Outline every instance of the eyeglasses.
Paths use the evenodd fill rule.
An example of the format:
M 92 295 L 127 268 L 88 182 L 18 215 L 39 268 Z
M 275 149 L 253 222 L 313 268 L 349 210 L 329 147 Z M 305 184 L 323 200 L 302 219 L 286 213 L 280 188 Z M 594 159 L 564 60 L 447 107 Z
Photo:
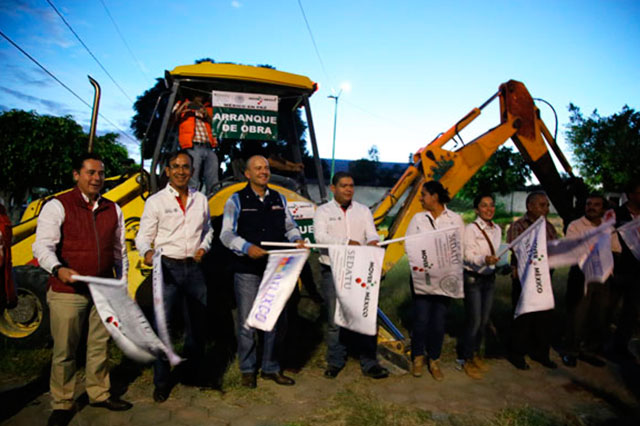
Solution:
M 181 164 L 172 164 L 168 167 L 172 170 L 185 170 L 187 171 L 191 169 L 191 166 L 187 164 L 179 165 Z

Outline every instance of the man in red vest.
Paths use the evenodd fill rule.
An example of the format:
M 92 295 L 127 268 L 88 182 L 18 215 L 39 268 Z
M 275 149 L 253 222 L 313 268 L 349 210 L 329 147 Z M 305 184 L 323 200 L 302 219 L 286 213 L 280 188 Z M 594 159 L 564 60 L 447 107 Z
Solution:
M 212 135 L 212 107 L 210 103 L 205 103 L 202 95 L 195 95 L 193 100 L 185 99 L 174 106 L 173 113 L 179 127 L 179 140 L 180 148 L 187 151 L 193 159 L 192 174 L 189 185 L 197 190 L 202 179 L 206 187 L 206 194 L 211 194 L 215 185 L 218 181 L 218 159 L 214 150 L 217 146 L 217 138 Z
M 0 203 L 0 315 L 6 308 L 10 308 L 15 306 L 17 302 L 17 297 L 14 284 L 12 278 L 11 246 L 12 240 L 12 225 L 4 206 Z
M 104 164 L 96 154 L 86 154 L 73 163 L 73 176 L 77 184 L 72 190 L 56 197 L 46 203 L 39 215 L 33 252 L 41 267 L 51 274 L 47 296 L 50 313 L 50 322 L 53 344 L 50 384 L 53 411 L 49 419 L 48 425 L 67 425 L 73 416 L 75 386 L 77 369 L 76 362 L 77 347 L 81 340 L 84 327 L 88 324 L 88 329 L 85 379 L 90 405 L 116 411 L 123 411 L 131 408 L 131 404 L 110 395 L 110 381 L 107 366 L 107 354 L 109 335 L 96 310 L 87 285 L 72 279 L 74 275 L 96 276 L 109 278 L 126 276 L 128 268 L 123 215 L 118 205 L 100 196 L 104 181 Z

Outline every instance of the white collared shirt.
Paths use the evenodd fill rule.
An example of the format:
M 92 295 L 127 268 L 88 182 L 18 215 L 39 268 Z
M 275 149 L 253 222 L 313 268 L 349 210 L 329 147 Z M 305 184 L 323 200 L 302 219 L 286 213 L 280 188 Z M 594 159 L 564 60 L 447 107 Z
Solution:
M 464 269 L 481 274 L 491 274 L 495 269 L 495 265 L 487 265 L 485 261 L 486 256 L 492 255 L 489 244 L 481 231 L 476 224 L 485 232 L 491 241 L 496 252 L 498 251 L 500 246 L 502 233 L 501 228 L 492 222 L 489 224 L 479 217 L 472 223 L 466 225 L 465 229 L 463 249 L 464 251 Z
M 36 238 L 32 246 L 33 255 L 37 259 L 40 266 L 46 271 L 50 273 L 55 266 L 62 264 L 56 254 L 57 245 L 61 242 L 61 228 L 65 218 L 65 208 L 58 199 L 54 198 L 45 203 L 37 219 Z M 115 231 L 116 235 L 114 247 L 114 260 L 117 279 L 128 274 L 128 258 L 126 254 L 125 227 L 122 210 L 116 203 L 115 205 L 118 222 L 118 226 Z M 88 203 L 89 199 L 85 194 L 81 192 L 83 199 Z M 98 199 L 93 205 L 93 210 L 98 209 Z
M 379 241 L 379 237 L 376 230 L 371 212 L 365 205 L 352 201 L 346 211 L 334 200 L 333 200 L 318 207 L 314 216 L 314 235 L 316 243 L 323 244 L 347 244 L 350 239 L 364 245 L 374 241 Z M 330 264 L 329 258 L 327 254 L 321 254 L 319 262 L 328 265 Z
M 204 195 L 190 187 L 184 212 L 177 198 L 180 194 L 168 183 L 165 188 L 147 199 L 135 242 L 141 258 L 153 247 L 155 250 L 161 249 L 164 256 L 176 259 L 183 259 L 194 256 L 199 249 L 209 250 L 213 235 L 213 230 L 210 224 L 210 215 L 208 201 Z
M 454 226 L 459 227 L 461 239 L 464 235 L 464 222 L 461 216 L 445 207 L 442 212 L 435 220 L 429 211 L 424 211 L 416 213 L 409 223 L 406 233 L 406 235 L 411 235 L 423 232 L 427 232 L 437 229 L 442 229 Z

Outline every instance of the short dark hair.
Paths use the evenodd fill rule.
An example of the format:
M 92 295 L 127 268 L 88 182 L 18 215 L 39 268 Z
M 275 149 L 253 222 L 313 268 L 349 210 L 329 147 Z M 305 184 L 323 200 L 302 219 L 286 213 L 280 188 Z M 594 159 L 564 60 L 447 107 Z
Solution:
M 588 194 L 585 200 L 591 199 L 594 198 L 598 198 L 602 200 L 604 206 L 607 207 L 608 205 L 608 201 L 604 195 L 600 193 L 596 192 L 593 192 Z
M 332 178 L 331 183 L 333 186 L 337 185 L 339 181 L 343 178 L 351 178 L 353 181 L 353 175 L 348 172 L 341 171 L 336 173 L 335 173 Z
M 95 153 L 84 153 L 80 155 L 75 157 L 72 162 L 72 167 L 74 171 L 79 172 L 83 166 L 85 161 L 88 160 L 92 160 L 99 161 L 103 162 L 102 158 L 97 154 Z
M 541 196 L 548 197 L 545 191 L 539 190 L 531 192 L 527 195 L 525 204 L 527 207 L 531 203 L 534 198 Z
M 184 150 L 179 150 L 181 151 L 176 151 L 169 154 L 167 161 L 167 166 L 180 155 L 184 155 L 188 157 L 190 159 L 190 163 L 193 167 L 193 158 L 189 153 Z
M 473 206 L 476 210 L 479 206 L 479 205 L 483 198 L 491 198 L 494 202 L 495 204 L 495 197 L 490 193 L 480 193 L 482 194 L 476 196 L 473 201 Z
M 445 204 L 452 200 L 447 189 L 443 187 L 443 186 L 440 182 L 431 180 L 433 181 L 424 182 L 423 186 L 424 190 L 425 190 L 431 194 L 438 194 L 438 200 L 441 204 Z

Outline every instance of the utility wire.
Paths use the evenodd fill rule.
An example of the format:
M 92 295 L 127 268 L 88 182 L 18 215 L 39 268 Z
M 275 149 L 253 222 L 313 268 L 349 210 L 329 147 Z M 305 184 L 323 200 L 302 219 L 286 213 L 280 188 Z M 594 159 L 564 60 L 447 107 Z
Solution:
M 104 0 L 100 0 L 106 12 L 114 26 L 123 43 L 127 49 L 133 60 L 136 65 L 143 75 L 146 80 L 153 80 L 144 70 L 139 61 L 126 41 L 117 24 L 115 20 L 109 10 Z
M 52 73 L 16 43 L 0 30 L 0 34 L 3 37 L 23 54 L 33 62 L 58 83 L 84 104 L 91 109 L 94 108 L 90 104 L 83 99 L 70 88 L 60 80 Z M 119 131 L 119 133 L 126 137 L 137 144 L 139 142 L 126 133 L 110 120 L 101 113 L 99 113 L 99 116 Z
M 131 98 L 115 80 L 111 75 L 92 52 L 75 31 L 63 16 L 53 4 L 50 0 L 46 0 L 47 2 L 53 9 L 58 15 L 68 28 L 87 51 L 90 55 L 118 88 L 125 97 L 133 104 L 134 102 Z
M 304 20 L 311 39 L 313 45 L 318 58 L 324 73 L 328 81 L 333 82 L 329 75 L 326 69 L 318 48 L 309 23 L 303 8 L 301 0 L 297 0 Z

